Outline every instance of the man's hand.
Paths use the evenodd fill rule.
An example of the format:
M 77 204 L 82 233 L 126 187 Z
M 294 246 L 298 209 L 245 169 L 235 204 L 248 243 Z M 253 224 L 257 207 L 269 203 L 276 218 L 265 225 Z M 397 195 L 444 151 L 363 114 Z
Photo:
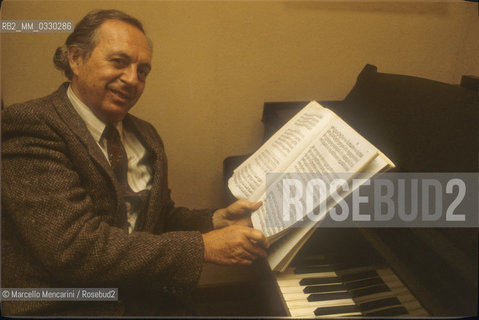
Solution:
M 218 209 L 213 216 L 213 225 L 215 229 L 217 229 L 236 224 L 246 226 L 252 226 L 250 216 L 251 212 L 257 210 L 262 204 L 262 202 L 250 202 L 243 200 L 238 200 L 227 207 L 222 209 Z
M 206 262 L 228 265 L 233 264 L 250 265 L 257 257 L 266 257 L 266 250 L 269 246 L 269 242 L 261 231 L 240 225 L 233 225 L 218 230 L 214 230 L 202 235 L 204 243 L 204 257 Z

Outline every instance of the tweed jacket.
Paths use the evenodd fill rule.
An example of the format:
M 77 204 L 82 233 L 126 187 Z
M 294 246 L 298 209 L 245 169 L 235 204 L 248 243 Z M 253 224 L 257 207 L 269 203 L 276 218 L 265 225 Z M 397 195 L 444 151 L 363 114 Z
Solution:
M 184 311 L 182 302 L 196 285 L 202 268 L 204 251 L 201 233 L 212 229 L 212 210 L 190 210 L 174 206 L 167 183 L 167 163 L 162 141 L 152 125 L 128 114 L 122 123 L 135 132 L 147 149 L 153 172 L 153 182 L 145 212 L 139 216 L 134 232 L 128 235 L 126 209 L 120 187 L 108 162 L 67 97 L 68 83 L 64 83 L 57 91 L 46 97 L 7 107 L 2 113 L 2 252 L 1 288 L 119 288 L 119 300 L 115 302 L 39 301 L 30 302 L 2 301 L 2 314 L 7 316 L 24 315 L 83 315 L 117 316 L 126 315 L 165 315 L 180 314 Z

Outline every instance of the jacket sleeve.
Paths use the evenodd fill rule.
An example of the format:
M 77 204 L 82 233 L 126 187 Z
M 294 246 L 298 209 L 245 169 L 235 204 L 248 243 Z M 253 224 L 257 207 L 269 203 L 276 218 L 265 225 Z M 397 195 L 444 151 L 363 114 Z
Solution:
M 198 209 L 192 210 L 187 208 L 181 207 L 175 207 L 174 202 L 170 200 L 167 208 L 167 212 L 166 231 L 191 230 L 197 230 L 203 233 L 213 230 L 212 217 L 215 210 L 213 209 Z
M 29 259 L 34 259 L 39 267 L 51 277 L 52 282 L 74 287 L 103 286 L 119 287 L 128 286 L 142 286 L 162 288 L 166 291 L 180 292 L 191 289 L 197 284 L 203 263 L 203 244 L 200 231 L 169 232 L 157 235 L 144 232 L 136 232 L 129 234 L 108 222 L 106 212 L 98 212 L 90 196 L 82 184 L 82 179 L 72 162 L 72 155 L 58 129 L 44 115 L 32 111 L 33 106 L 23 106 L 23 108 L 9 107 L 2 113 L 2 191 L 3 219 L 8 219 L 15 230 L 10 230 L 23 244 Z

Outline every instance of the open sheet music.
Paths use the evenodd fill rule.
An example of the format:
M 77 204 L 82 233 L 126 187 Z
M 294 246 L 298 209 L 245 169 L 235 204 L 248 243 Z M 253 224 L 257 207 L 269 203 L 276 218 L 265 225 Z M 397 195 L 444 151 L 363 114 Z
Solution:
M 261 230 L 272 243 L 268 258 L 271 268 L 279 271 L 285 268 L 297 252 L 312 233 L 314 228 L 321 220 L 303 219 L 314 210 L 316 215 L 323 217 L 336 205 L 338 199 L 346 197 L 359 186 L 356 178 L 371 178 L 378 173 L 394 167 L 393 163 L 382 153 L 334 113 L 313 100 L 299 112 L 279 130 L 258 150 L 235 170 L 228 184 L 233 196 L 250 201 L 262 201 L 266 203 L 251 215 L 254 228 Z M 301 212 L 285 213 L 284 192 L 289 189 L 287 184 L 298 179 L 316 181 L 312 178 L 318 175 L 321 177 L 321 184 L 317 184 L 319 196 L 315 198 L 312 206 L 303 202 Z M 348 182 L 348 188 L 333 184 L 338 180 Z

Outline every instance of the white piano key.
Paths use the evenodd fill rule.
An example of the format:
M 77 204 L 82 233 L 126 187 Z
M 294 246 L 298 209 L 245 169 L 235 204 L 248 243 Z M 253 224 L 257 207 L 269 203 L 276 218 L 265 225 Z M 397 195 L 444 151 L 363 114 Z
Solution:
M 360 313 L 362 312 L 353 312 L 349 313 L 342 313 L 331 315 L 324 315 L 318 316 L 314 315 L 315 318 L 324 318 L 341 317 L 359 316 L 363 315 Z
M 334 272 L 317 272 L 317 273 L 297 274 L 292 273 L 281 275 L 277 277 L 277 280 L 287 280 L 296 279 L 300 280 L 304 278 L 327 278 L 338 277 L 338 275 Z
M 331 315 L 322 315 L 318 316 L 314 313 L 317 308 L 315 307 L 313 308 L 306 308 L 296 309 L 292 310 L 291 315 L 292 317 L 305 318 L 329 318 L 333 317 L 350 316 L 361 316 L 361 312 L 355 312 L 343 313 Z
M 287 305 L 295 308 L 310 307 L 312 306 L 317 308 L 318 307 L 340 306 L 349 305 L 354 305 L 356 304 L 353 299 L 348 298 L 346 299 L 329 300 L 323 301 L 309 301 L 307 300 L 307 296 L 305 295 L 304 299 L 295 300 L 287 301 L 286 302 Z
M 342 285 L 340 282 L 327 284 L 305 285 L 300 285 L 298 280 L 295 286 L 293 285 L 280 285 L 280 290 L 283 294 L 296 293 L 300 293 L 307 294 L 303 292 L 305 288 L 310 287 L 321 288 L 325 290 L 324 292 L 336 292 L 348 290 L 344 287 L 345 288 L 337 288 L 338 285 Z M 306 293 L 309 294 L 311 293 Z
M 294 287 L 290 286 L 292 287 L 284 287 L 280 289 L 283 294 L 287 294 L 300 293 L 308 295 L 314 293 L 320 293 L 318 292 L 309 292 L 305 293 L 304 290 L 307 287 L 312 287 L 314 286 L 302 286 Z M 347 289 L 333 288 L 331 289 L 326 286 L 320 285 L 316 285 L 313 287 L 316 287 L 325 289 L 327 290 L 321 291 L 322 293 L 345 292 L 347 291 Z
M 316 307 L 313 307 L 309 306 L 307 307 L 301 307 L 293 308 L 289 308 L 290 313 L 292 317 L 305 317 L 309 318 L 314 317 L 314 312 L 316 309 Z
M 290 312 L 293 317 L 318 317 L 313 313 L 317 308 L 326 307 L 356 306 L 355 302 L 351 299 L 340 299 L 342 300 L 320 301 L 316 301 L 312 302 L 305 300 L 303 304 L 297 302 L 293 304 L 288 305 Z
M 305 286 L 299 286 L 299 283 L 298 286 L 285 286 L 281 287 L 280 285 L 280 290 L 283 295 L 285 294 L 296 293 L 302 293 Z
M 283 294 L 283 297 L 286 302 L 295 301 L 305 300 L 306 297 L 307 299 L 307 295 L 302 292 L 297 292 L 299 293 L 289 293 Z
M 301 299 L 305 297 L 307 298 L 311 293 L 298 292 L 296 293 L 284 293 L 283 296 L 286 301 L 295 300 Z M 339 293 L 342 292 L 346 293 L 349 291 L 345 290 L 337 290 L 339 291 L 335 291 L 335 293 Z M 336 300 L 338 300 L 337 298 Z
M 278 281 L 277 282 L 280 288 L 297 288 L 301 287 L 303 288 L 307 286 L 305 286 L 300 284 L 300 281 L 306 278 L 299 278 L 297 279 L 282 279 Z M 336 284 L 337 285 L 342 283 L 339 281 L 330 283 L 333 284 L 331 285 Z

